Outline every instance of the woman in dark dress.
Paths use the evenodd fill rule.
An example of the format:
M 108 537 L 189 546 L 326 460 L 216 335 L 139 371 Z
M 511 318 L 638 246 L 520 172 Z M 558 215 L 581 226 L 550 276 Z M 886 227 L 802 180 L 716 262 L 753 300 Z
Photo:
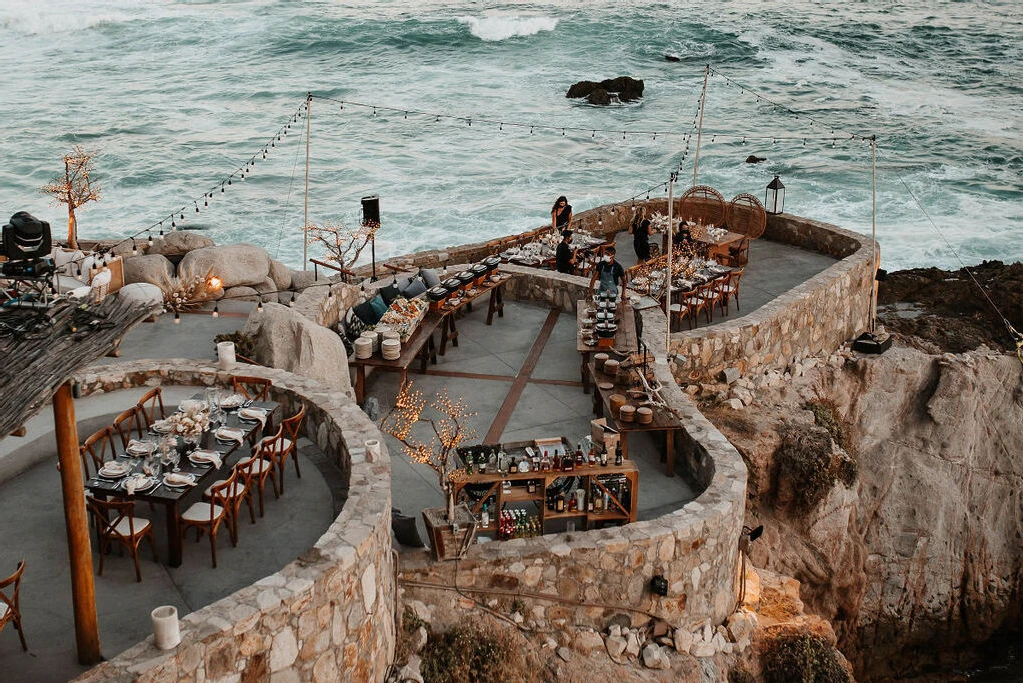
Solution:
M 553 229 L 559 233 L 571 228 L 572 216 L 572 207 L 569 205 L 565 196 L 560 196 L 554 204 L 551 210 L 551 224 Z
M 568 230 L 564 230 L 562 234 L 563 239 L 558 245 L 556 252 L 556 270 L 561 273 L 570 274 L 574 274 L 575 270 L 575 254 L 570 245 L 572 235 L 572 231 Z
M 639 262 L 644 262 L 650 258 L 650 250 L 649 239 L 651 222 L 646 217 L 646 206 L 641 206 L 634 217 L 629 229 L 629 233 L 633 234 L 634 242 L 634 248 Z

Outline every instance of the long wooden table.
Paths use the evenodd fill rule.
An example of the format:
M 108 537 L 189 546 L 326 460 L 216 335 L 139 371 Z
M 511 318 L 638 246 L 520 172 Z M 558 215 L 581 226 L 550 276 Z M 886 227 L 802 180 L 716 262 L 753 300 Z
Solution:
M 217 441 L 209 431 L 203 435 L 202 447 L 218 451 L 221 455 L 222 467 L 196 466 L 184 456 L 179 463 L 179 472 L 195 474 L 197 480 L 195 485 L 178 489 L 169 487 L 161 481 L 158 485 L 144 492 L 136 492 L 133 497 L 135 501 L 145 501 L 165 506 L 168 547 L 168 565 L 174 567 L 181 566 L 183 554 L 183 543 L 180 520 L 180 513 L 194 502 L 200 500 L 206 489 L 219 479 L 226 479 L 235 462 L 249 455 L 251 446 L 263 433 L 260 422 L 239 420 L 236 410 L 227 413 L 227 420 L 224 426 L 244 429 L 246 435 L 242 442 L 233 441 L 229 443 Z M 85 487 L 94 497 L 128 499 L 122 485 L 123 477 L 115 480 L 94 476 L 86 482 Z M 251 407 L 260 407 L 268 410 L 266 426 L 274 425 L 279 417 L 280 404 L 272 401 L 251 403 Z M 133 463 L 129 474 L 141 472 L 143 458 L 133 458 L 124 453 L 119 453 L 117 460 Z M 150 438 L 157 440 L 165 435 L 153 434 Z
M 349 358 L 348 362 L 350 367 L 354 367 L 356 372 L 355 391 L 356 402 L 360 404 L 365 400 L 366 367 L 372 367 L 378 369 L 400 372 L 402 383 L 407 379 L 408 368 L 416 358 L 420 358 L 421 372 L 426 372 L 428 362 L 437 363 L 437 349 L 432 334 L 445 320 L 445 313 L 432 311 L 428 312 L 408 341 L 402 342 L 400 357 L 395 360 L 387 360 L 376 354 L 367 359 Z
M 489 294 L 489 301 L 486 325 L 491 325 L 495 314 L 500 318 L 504 318 L 503 299 L 502 291 L 505 283 L 514 276 L 505 274 L 499 282 L 494 282 L 488 279 L 484 284 L 477 286 L 472 296 L 463 296 L 457 305 L 445 304 L 440 310 L 444 317 L 439 351 L 439 355 L 445 355 L 447 344 L 451 343 L 453 347 L 458 347 L 458 332 L 456 324 L 456 314 L 464 308 L 471 311 L 473 302 Z
M 635 312 L 624 297 L 620 307 L 620 313 L 616 320 L 618 326 L 612 347 L 623 354 L 629 354 L 638 352 L 638 337 L 635 322 Z M 576 307 L 577 319 L 577 350 L 581 355 L 581 365 L 580 369 L 583 392 L 589 394 L 591 381 L 591 375 L 588 369 L 593 353 L 609 350 L 585 342 L 582 334 L 583 320 L 588 317 L 586 310 L 591 307 L 596 308 L 592 300 L 579 300 Z
M 626 396 L 628 405 L 639 406 L 637 402 L 627 397 L 627 389 L 632 387 L 634 381 L 619 382 L 609 389 L 601 388 L 602 384 L 614 383 L 616 381 L 601 371 L 596 370 L 595 363 L 591 361 L 587 368 L 597 389 L 594 394 L 593 412 L 599 417 L 606 416 L 611 426 L 620 433 L 620 440 L 623 457 L 629 458 L 628 435 L 632 432 L 655 431 L 664 433 L 666 445 L 661 460 L 666 462 L 666 474 L 670 477 L 674 475 L 674 434 L 684 428 L 681 422 L 670 410 L 653 408 L 653 422 L 643 425 L 636 421 L 622 422 L 617 414 L 610 414 L 610 395 L 619 394 Z M 632 376 L 638 384 L 638 377 L 634 370 Z

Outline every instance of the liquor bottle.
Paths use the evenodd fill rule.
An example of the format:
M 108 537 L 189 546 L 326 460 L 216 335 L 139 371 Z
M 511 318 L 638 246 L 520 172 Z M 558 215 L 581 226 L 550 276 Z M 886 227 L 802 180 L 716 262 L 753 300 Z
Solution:
M 497 455 L 497 462 L 498 472 L 502 474 L 507 473 L 507 456 L 502 447 L 501 447 Z
M 514 456 L 510 456 L 509 462 L 508 471 L 513 473 L 518 471 L 518 466 Z
M 551 471 L 552 467 L 552 462 L 549 453 L 545 451 L 544 457 L 541 463 L 541 471 L 546 472 Z
M 597 460 L 595 452 L 591 449 L 587 455 L 587 464 L 589 467 L 593 467 L 597 465 Z
M 568 498 L 568 510 L 571 512 L 577 511 L 577 497 L 571 494 Z
M 623 458 L 621 445 L 619 441 L 616 447 L 615 460 L 615 466 L 622 466 L 623 462 Z
M 560 513 L 565 511 L 565 497 L 563 492 L 559 492 L 556 499 L 555 511 Z
M 566 453 L 562 459 L 562 472 L 570 472 L 574 470 L 574 458 L 570 453 Z
M 487 457 L 484 451 L 481 450 L 477 457 L 477 469 L 479 474 L 485 474 L 487 470 Z
M 606 467 L 608 464 L 608 455 L 606 449 L 601 451 L 600 458 L 600 462 L 601 466 Z
M 562 471 L 562 459 L 560 455 L 556 454 L 552 459 L 552 471 Z
M 583 453 L 581 449 L 577 449 L 575 456 L 575 464 L 576 468 L 581 468 L 585 463 L 585 459 Z
M 492 473 L 498 471 L 497 466 L 497 459 L 496 450 L 492 448 L 488 457 L 487 466 L 488 471 Z
M 462 455 L 464 460 L 466 472 L 467 475 L 473 475 L 475 468 L 475 459 L 471 452 L 467 452 Z
M 521 473 L 527 473 L 531 471 L 530 463 L 529 459 L 523 457 L 518 464 L 518 471 Z
M 489 527 L 490 523 L 490 516 L 487 503 L 484 503 L 482 508 L 481 515 L 481 523 L 483 527 Z
M 535 493 L 536 489 L 536 485 L 535 480 L 528 480 L 527 483 L 527 492 L 531 494 Z

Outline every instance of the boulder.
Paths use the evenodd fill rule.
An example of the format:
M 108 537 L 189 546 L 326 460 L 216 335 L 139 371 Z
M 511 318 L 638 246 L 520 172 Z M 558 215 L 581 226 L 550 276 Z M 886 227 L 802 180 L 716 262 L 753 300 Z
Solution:
M 755 155 L 751 155 L 746 158 L 745 162 L 749 164 L 754 164 L 762 162 L 768 160 L 764 157 L 760 157 Z
M 579 82 L 570 87 L 566 95 L 569 98 L 587 98 L 592 104 L 607 104 L 611 102 L 610 93 L 616 94 L 619 101 L 627 102 L 642 98 L 645 83 L 641 80 L 625 76 L 612 79 L 607 79 L 600 82 L 586 81 Z
M 644 666 L 653 669 L 666 669 L 670 668 L 670 661 L 661 647 L 653 643 L 649 643 L 642 651 L 642 658 Z
M 263 282 L 258 284 L 253 287 L 257 292 L 259 292 L 264 303 L 269 302 L 279 302 L 277 287 L 274 281 L 268 276 Z
M 291 282 L 290 287 L 296 291 L 301 292 L 317 283 L 327 285 L 329 282 L 328 278 L 321 276 L 318 280 L 314 271 L 302 271 L 290 270 Z
M 195 231 L 187 230 L 176 230 L 165 234 L 163 238 L 154 239 L 153 246 L 146 250 L 147 254 L 161 254 L 167 256 L 180 256 L 195 250 L 215 246 L 215 241 Z M 128 247 L 130 252 L 130 243 Z
M 224 289 L 223 294 L 224 299 L 239 301 L 249 301 L 256 302 L 260 301 L 260 293 L 251 287 L 245 286 L 238 286 Z
M 273 281 L 279 291 L 289 289 L 292 284 L 292 274 L 290 269 L 283 263 L 272 258 L 269 263 L 269 276 Z
M 117 296 L 121 299 L 146 305 L 162 305 L 164 301 L 164 294 L 161 288 L 153 284 L 140 282 L 129 284 L 124 286 L 117 292 Z
M 583 630 L 578 633 L 574 639 L 573 646 L 576 650 L 586 654 L 599 649 L 603 649 L 605 645 L 604 641 L 600 634 L 590 630 Z
M 636 657 L 640 655 L 641 644 L 638 637 L 635 633 L 630 632 L 626 638 L 626 653 L 632 657 Z
M 626 639 L 620 636 L 611 636 L 606 639 L 606 648 L 608 653 L 612 660 L 621 663 L 621 659 L 626 649 L 627 645 Z
M 126 284 L 143 282 L 158 285 L 169 283 L 173 279 L 175 274 L 174 267 L 164 255 L 144 255 L 124 259 L 123 266 L 124 280 Z
M 200 276 L 210 273 L 221 280 L 225 288 L 240 286 L 251 286 L 260 285 L 266 281 L 269 275 L 270 259 L 266 251 L 260 247 L 243 243 L 229 245 L 205 247 L 191 251 L 182 258 L 178 268 L 179 275 L 184 278 Z
M 311 321 L 287 306 L 275 303 L 266 303 L 263 311 L 251 314 L 243 331 L 255 338 L 255 359 L 263 364 L 282 369 L 320 381 L 332 389 L 344 391 L 349 397 L 353 395 L 345 349 L 337 334 Z

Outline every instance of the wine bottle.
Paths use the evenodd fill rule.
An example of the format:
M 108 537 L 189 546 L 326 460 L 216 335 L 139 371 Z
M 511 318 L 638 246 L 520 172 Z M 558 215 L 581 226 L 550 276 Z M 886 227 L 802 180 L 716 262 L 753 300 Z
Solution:
M 623 457 L 622 452 L 621 443 L 619 442 L 616 447 L 615 460 L 615 466 L 622 466 L 623 462 Z
M 601 466 L 606 467 L 608 464 L 608 455 L 606 449 L 601 451 L 600 460 Z
M 555 510 L 557 512 L 565 512 L 565 497 L 563 492 L 559 492 L 556 499 Z
M 484 503 L 482 508 L 481 515 L 481 523 L 483 527 L 489 527 L 490 523 L 490 516 L 487 503 Z

